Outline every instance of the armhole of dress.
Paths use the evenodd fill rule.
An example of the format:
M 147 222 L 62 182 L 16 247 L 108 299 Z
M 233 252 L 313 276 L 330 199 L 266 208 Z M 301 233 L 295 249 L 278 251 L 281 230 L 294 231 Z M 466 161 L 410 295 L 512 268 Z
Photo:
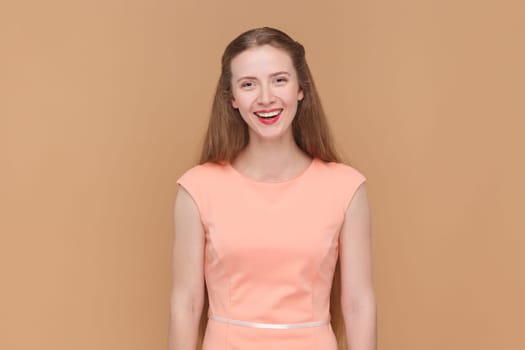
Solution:
M 198 210 L 201 223 L 204 228 L 206 228 L 205 219 L 205 213 L 204 208 L 200 194 L 198 190 L 184 179 L 184 175 L 182 177 L 178 179 L 176 183 L 183 188 L 189 194 L 196 206 Z
M 349 191 L 345 193 L 344 211 L 343 215 L 346 215 L 346 213 L 352 202 L 358 189 L 365 183 L 367 179 L 361 173 L 357 173 L 354 175 L 356 179 L 353 179 L 349 188 Z

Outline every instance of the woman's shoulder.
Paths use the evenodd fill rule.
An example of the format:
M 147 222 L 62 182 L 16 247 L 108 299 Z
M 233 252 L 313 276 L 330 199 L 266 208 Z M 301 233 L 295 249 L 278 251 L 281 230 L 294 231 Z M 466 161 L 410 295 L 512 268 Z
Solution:
M 213 179 L 213 177 L 224 171 L 225 165 L 213 162 L 204 162 L 206 163 L 197 164 L 190 167 L 185 170 L 182 174 L 179 179 L 190 179 L 198 181 L 205 181 Z
M 358 180 L 365 180 L 366 178 L 362 172 L 354 166 L 345 163 L 332 161 L 326 162 L 328 161 L 321 161 L 321 168 L 325 170 L 327 174 L 329 174 L 337 178 L 345 180 L 349 179 Z

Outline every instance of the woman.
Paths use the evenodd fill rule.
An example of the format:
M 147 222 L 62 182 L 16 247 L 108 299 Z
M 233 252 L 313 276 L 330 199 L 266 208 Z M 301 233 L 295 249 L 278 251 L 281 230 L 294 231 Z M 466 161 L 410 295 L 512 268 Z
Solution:
M 240 35 L 227 46 L 222 58 L 222 69 L 214 100 L 208 129 L 199 164 L 186 171 L 176 182 L 180 185 L 175 204 L 174 285 L 171 300 L 170 350 L 189 350 L 264 349 L 278 350 L 311 349 L 333 350 L 337 349 L 372 350 L 376 348 L 376 309 L 372 278 L 369 208 L 363 175 L 351 166 L 341 163 L 334 149 L 324 113 L 306 61 L 303 46 L 279 30 L 267 27 L 250 30 Z

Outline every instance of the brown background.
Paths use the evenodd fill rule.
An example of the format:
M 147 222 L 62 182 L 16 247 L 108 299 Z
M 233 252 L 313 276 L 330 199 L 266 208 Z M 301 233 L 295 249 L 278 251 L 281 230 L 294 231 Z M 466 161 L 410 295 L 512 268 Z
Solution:
M 266 25 L 282 28 L 303 44 L 337 140 L 348 161 L 367 176 L 373 220 L 374 272 L 378 303 L 379 348 L 383 350 L 522 349 L 525 281 L 523 205 L 525 172 L 524 157 L 525 26 L 522 1 L 409 0 L 325 1 L 148 1 L 144 0 L 54 1 L 10 1 L 0 4 L 0 214 L 0 349 L 166 349 L 171 281 L 172 215 L 177 176 L 196 162 L 218 73 L 220 53 L 232 38 L 246 29 Z

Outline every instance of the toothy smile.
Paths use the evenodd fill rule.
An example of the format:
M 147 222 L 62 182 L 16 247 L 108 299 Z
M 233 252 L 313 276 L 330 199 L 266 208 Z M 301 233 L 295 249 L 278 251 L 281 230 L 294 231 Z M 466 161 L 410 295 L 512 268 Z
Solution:
M 255 115 L 262 118 L 271 118 L 275 117 L 281 113 L 282 109 L 277 109 L 279 110 L 264 111 L 254 112 Z

